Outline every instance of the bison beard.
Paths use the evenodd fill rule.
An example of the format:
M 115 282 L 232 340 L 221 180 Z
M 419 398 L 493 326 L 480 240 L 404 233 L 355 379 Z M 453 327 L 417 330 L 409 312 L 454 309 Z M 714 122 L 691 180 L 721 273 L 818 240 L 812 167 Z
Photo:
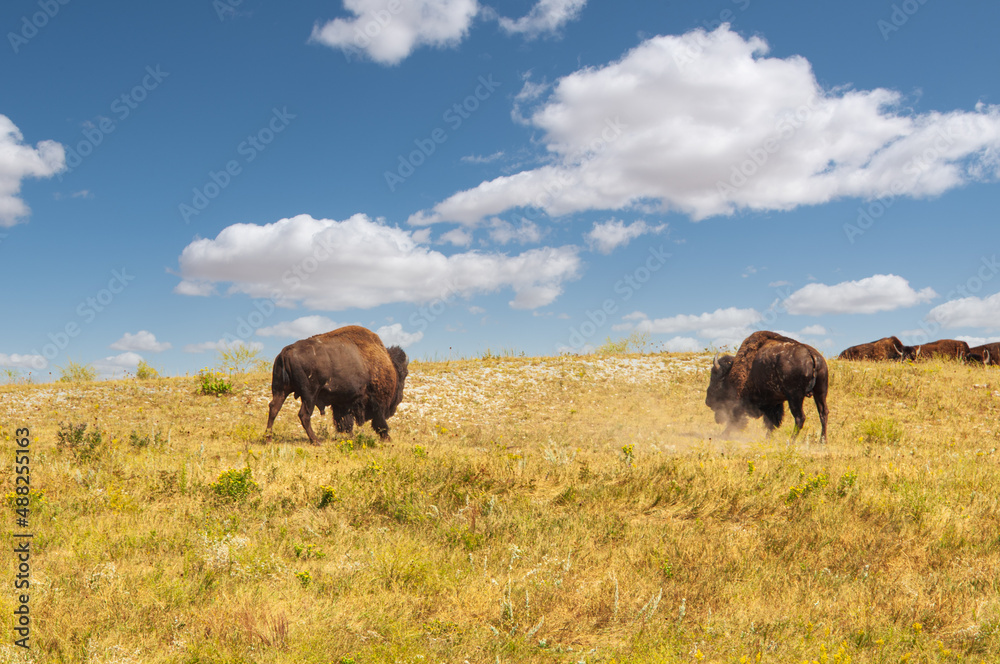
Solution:
M 408 372 L 408 362 L 405 352 L 397 346 L 386 349 L 377 334 L 358 326 L 349 326 L 298 341 L 284 348 L 275 359 L 272 375 L 272 394 L 266 431 L 266 440 L 271 441 L 273 423 L 289 393 L 301 399 L 299 418 L 312 444 L 320 444 L 310 424 L 313 409 L 318 407 L 322 416 L 327 406 L 331 408 L 336 429 L 341 433 L 352 433 L 354 425 L 370 421 L 382 440 L 389 440 L 389 429 L 386 420 L 393 415 L 402 399 L 405 380 Z
M 769 434 L 782 423 L 784 412 L 784 402 L 787 401 L 796 424 L 793 438 L 804 425 L 803 401 L 808 397 L 814 398 L 821 423 L 821 441 L 826 442 L 828 373 L 826 362 L 822 355 L 812 347 L 770 331 L 759 331 L 749 336 L 741 345 L 735 357 L 728 355 L 716 359 L 713 363 L 705 404 L 714 411 L 717 423 L 728 425 L 726 431 L 744 426 L 747 417 L 763 417 Z

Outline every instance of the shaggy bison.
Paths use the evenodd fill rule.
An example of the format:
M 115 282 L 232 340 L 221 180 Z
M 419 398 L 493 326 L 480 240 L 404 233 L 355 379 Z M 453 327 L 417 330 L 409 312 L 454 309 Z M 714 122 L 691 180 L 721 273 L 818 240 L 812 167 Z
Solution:
M 966 356 L 967 361 L 983 364 L 987 366 L 994 365 L 1000 365 L 1000 342 L 995 342 L 981 345 L 971 348 Z
M 913 360 L 916 356 L 916 349 L 912 346 L 906 346 L 895 336 L 883 338 L 877 341 L 853 346 L 845 350 L 839 355 L 839 359 L 852 360 L 872 360 L 876 361 L 893 360 Z
M 936 356 L 961 360 L 964 360 L 970 349 L 968 344 L 963 341 L 948 339 L 944 339 L 917 346 L 917 359 L 931 359 Z
M 272 377 L 272 394 L 266 431 L 266 440 L 270 441 L 273 423 L 287 396 L 291 394 L 301 399 L 299 418 L 312 444 L 320 444 L 309 423 L 314 406 L 324 415 L 327 405 L 331 408 L 337 432 L 351 433 L 355 424 L 371 420 L 373 428 L 384 441 L 390 437 L 386 419 L 393 415 L 402 399 L 404 384 L 408 371 L 408 362 L 405 352 L 397 346 L 386 349 L 378 335 L 360 326 L 348 326 L 298 341 L 283 348 L 274 361 Z
M 823 356 L 812 347 L 770 331 L 757 331 L 744 340 L 735 356 L 725 355 L 714 360 L 705 404 L 714 411 L 717 423 L 727 425 L 726 430 L 743 427 L 747 417 L 757 418 L 762 416 L 769 433 L 781 424 L 784 413 L 784 402 L 788 401 L 796 425 L 794 437 L 804 424 L 803 402 L 805 398 L 813 396 L 821 422 L 821 441 L 826 442 L 827 416 L 828 367 Z

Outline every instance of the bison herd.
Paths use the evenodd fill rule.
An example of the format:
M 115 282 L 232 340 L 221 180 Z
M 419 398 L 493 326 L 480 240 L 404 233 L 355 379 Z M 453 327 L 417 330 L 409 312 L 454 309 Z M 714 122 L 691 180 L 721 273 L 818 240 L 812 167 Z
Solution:
M 351 434 L 354 426 L 368 421 L 383 440 L 389 439 L 388 419 L 401 403 L 408 370 L 408 358 L 400 346 L 385 347 L 378 335 L 360 326 L 348 326 L 301 340 L 283 348 L 274 361 L 266 437 L 269 442 L 274 421 L 289 393 L 301 400 L 298 416 L 311 444 L 320 444 L 311 426 L 312 410 L 319 407 L 321 415 L 330 407 L 337 432 Z M 805 422 L 803 403 L 808 397 L 814 400 L 821 424 L 820 441 L 826 442 L 828 411 L 826 400 L 829 383 L 829 371 L 824 357 L 813 347 L 771 331 L 758 331 L 745 338 L 735 355 L 716 355 L 713 361 L 705 403 L 713 411 L 717 423 L 726 425 L 726 433 L 744 426 L 748 418 L 762 417 L 769 434 L 782 423 L 786 400 L 795 422 L 794 438 Z M 966 342 L 949 339 L 908 347 L 894 336 L 845 349 L 838 358 L 846 360 L 922 360 L 937 356 L 986 365 L 1000 364 L 1000 342 L 970 348 Z

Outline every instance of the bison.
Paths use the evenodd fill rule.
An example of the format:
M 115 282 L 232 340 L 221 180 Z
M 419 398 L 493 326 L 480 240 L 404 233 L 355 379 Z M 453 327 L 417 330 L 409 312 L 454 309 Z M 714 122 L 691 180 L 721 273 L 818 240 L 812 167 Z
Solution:
M 1000 365 L 1000 342 L 994 342 L 970 348 L 969 352 L 966 356 L 966 360 L 982 364 L 987 366 L 994 365 Z
M 811 395 L 814 399 L 821 422 L 821 441 L 826 442 L 828 410 L 826 401 L 829 377 L 826 361 L 818 351 L 810 346 L 770 331 L 757 331 L 744 340 L 735 356 L 725 355 L 714 359 L 705 404 L 714 411 L 717 423 L 727 425 L 726 431 L 744 426 L 747 417 L 762 417 L 769 434 L 781 424 L 784 414 L 784 402 L 787 401 L 796 425 L 793 438 L 804 425 L 803 400 Z
M 347 326 L 296 342 L 283 348 L 274 361 L 271 388 L 272 394 L 266 431 L 266 440 L 270 441 L 273 423 L 287 396 L 292 394 L 302 400 L 298 416 L 312 444 L 320 444 L 309 423 L 314 406 L 324 415 L 327 405 L 331 408 L 337 431 L 350 434 L 356 421 L 359 425 L 368 420 L 383 441 L 389 439 L 389 430 L 386 420 L 394 414 L 402 399 L 405 379 L 408 373 L 408 360 L 404 351 L 397 346 L 386 349 L 378 335 L 360 326 Z
M 852 360 L 872 360 L 876 361 L 893 360 L 913 360 L 916 356 L 916 349 L 912 346 L 906 346 L 895 336 L 883 338 L 877 341 L 853 346 L 845 350 L 839 355 L 839 359 Z
M 948 339 L 944 339 L 917 346 L 917 359 L 931 359 L 936 356 L 964 360 L 970 349 L 969 345 L 963 341 Z

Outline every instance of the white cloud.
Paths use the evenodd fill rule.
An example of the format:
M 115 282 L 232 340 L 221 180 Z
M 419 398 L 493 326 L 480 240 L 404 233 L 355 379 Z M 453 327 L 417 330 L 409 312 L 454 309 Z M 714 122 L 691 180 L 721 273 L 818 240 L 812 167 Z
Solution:
M 988 337 L 981 337 L 961 335 L 961 336 L 954 337 L 958 340 L 965 341 L 971 347 L 980 346 L 986 344 L 1000 342 L 1000 337 L 996 336 Z M 917 332 L 923 332 L 918 330 Z
M 781 280 L 777 281 L 771 282 L 768 285 L 769 287 L 774 288 L 782 287 L 791 285 L 791 282 Z
M 472 234 L 462 228 L 455 228 L 441 235 L 440 241 L 449 243 L 455 246 L 459 246 L 466 247 L 470 245 L 472 241 Z
M 500 18 L 499 23 L 501 28 L 509 34 L 520 34 L 530 39 L 535 38 L 545 33 L 552 33 L 556 31 L 566 23 L 577 18 L 582 9 L 586 4 L 587 0 L 539 0 L 532 8 L 528 14 L 518 19 Z
M 135 334 L 125 333 L 122 338 L 110 345 L 110 348 L 117 350 L 128 351 L 161 352 L 169 349 L 173 346 L 169 343 L 162 343 L 157 341 L 154 334 L 145 330 L 141 330 Z
M 342 222 L 301 215 L 266 225 L 236 224 L 223 229 L 215 239 L 198 239 L 185 247 L 179 259 L 181 281 L 174 291 L 183 294 L 205 294 L 214 283 L 229 282 L 229 293 L 244 293 L 255 298 L 273 298 L 280 306 L 294 306 L 297 302 L 313 310 L 337 311 L 352 308 L 368 308 L 395 302 L 420 303 L 451 295 L 466 297 L 511 287 L 515 294 L 511 307 L 530 309 L 549 304 L 561 294 L 563 282 L 579 277 L 581 263 L 576 246 L 542 247 L 514 255 L 471 251 L 447 256 L 417 242 L 412 232 L 380 224 L 359 213 Z
M 211 351 L 228 351 L 241 346 L 253 350 L 259 351 L 263 349 L 263 344 L 259 342 L 246 342 L 240 339 L 228 340 L 224 338 L 214 342 L 205 342 L 194 344 L 189 344 L 184 347 L 183 351 L 189 353 L 201 353 Z
M 298 318 L 292 321 L 285 321 L 272 326 L 260 328 L 256 331 L 257 335 L 265 337 L 279 337 L 301 339 L 331 331 L 343 326 L 343 324 L 337 323 L 326 316 L 318 315 L 313 315 Z
M 379 327 L 376 332 L 386 347 L 397 345 L 404 349 L 420 341 L 424 335 L 422 331 L 411 333 L 405 331 L 400 323 L 395 323 L 390 325 Z
M 122 377 L 126 371 L 134 373 L 137 369 L 138 363 L 144 360 L 142 356 L 134 352 L 125 352 L 115 356 L 110 356 L 103 359 L 95 361 L 92 365 L 98 372 L 98 377 L 104 379 Z
M 799 333 L 803 335 L 818 336 L 826 335 L 828 333 L 826 329 L 821 325 L 811 325 L 802 329 Z
M 1 354 L 0 352 L 0 366 L 39 370 L 44 369 L 47 365 L 47 361 L 43 356 L 39 355 Z
M 487 156 L 474 155 L 464 156 L 459 159 L 463 162 L 477 164 L 484 164 L 491 163 L 503 157 L 505 153 L 502 151 L 499 151 Z
M 534 244 L 540 242 L 544 234 L 542 230 L 534 223 L 526 219 L 522 219 L 520 226 L 516 227 L 512 224 L 495 217 L 491 222 L 490 238 L 497 243 L 503 245 L 513 242 L 520 244 Z
M 991 330 L 1000 330 L 1000 292 L 985 298 L 972 296 L 946 302 L 933 308 L 925 318 L 929 321 L 934 321 L 949 329 L 968 327 Z
M 975 111 L 912 113 L 902 108 L 901 94 L 890 90 L 823 89 L 806 59 L 766 57 L 768 46 L 759 36 L 745 39 L 724 25 L 709 34 L 699 29 L 680 36 L 652 37 L 605 67 L 586 67 L 557 81 L 548 94 L 539 96 L 533 113 L 521 107 L 530 95 L 518 101 L 513 113 L 540 131 L 550 162 L 535 169 L 500 177 L 458 193 L 409 219 L 414 225 L 446 221 L 475 225 L 482 219 L 518 207 L 540 208 L 553 217 L 585 210 L 615 210 L 652 202 L 664 210 L 681 211 L 696 219 L 744 210 L 786 210 L 847 197 L 874 198 L 885 196 L 931 197 L 971 181 L 996 178 L 1000 164 L 1000 107 L 978 104 Z
M 23 179 L 29 177 L 44 178 L 49 177 L 65 169 L 65 154 L 63 146 L 57 142 L 49 140 L 40 141 L 35 148 L 23 143 L 23 136 L 19 129 L 7 116 L 0 114 L 0 228 L 12 226 L 24 220 L 31 212 L 25 201 L 18 197 Z
M 609 254 L 616 248 L 627 244 L 632 240 L 648 233 L 659 233 L 668 227 L 664 224 L 657 226 L 650 226 L 643 219 L 626 226 L 622 220 L 611 219 L 603 223 L 595 222 L 591 231 L 584 235 L 590 248 L 604 254 Z
M 698 352 L 705 349 L 706 344 L 694 338 L 688 337 L 676 336 L 662 343 L 665 350 L 669 352 Z
M 640 332 L 648 332 L 652 334 L 670 334 L 684 332 L 697 332 L 698 336 L 708 339 L 715 339 L 725 337 L 745 337 L 749 332 L 750 326 L 762 320 L 761 314 L 753 309 L 740 309 L 732 307 L 698 315 L 680 315 L 667 318 L 640 320 L 634 328 Z
M 890 274 L 886 275 L 878 274 L 859 280 L 842 282 L 832 286 L 821 284 L 810 284 L 792 293 L 781 305 L 792 315 L 815 315 L 849 313 L 868 314 L 908 307 L 927 302 L 938 296 L 934 290 L 928 287 L 916 292 L 905 278 Z
M 467 34 L 473 20 L 480 9 L 477 0 L 400 0 L 396 2 L 389 0 L 344 0 L 344 8 L 355 15 L 351 18 L 337 18 L 313 29 L 311 40 L 331 47 L 341 49 L 348 53 L 364 54 L 372 60 L 383 65 L 397 65 L 420 46 L 446 47 L 458 45 Z

